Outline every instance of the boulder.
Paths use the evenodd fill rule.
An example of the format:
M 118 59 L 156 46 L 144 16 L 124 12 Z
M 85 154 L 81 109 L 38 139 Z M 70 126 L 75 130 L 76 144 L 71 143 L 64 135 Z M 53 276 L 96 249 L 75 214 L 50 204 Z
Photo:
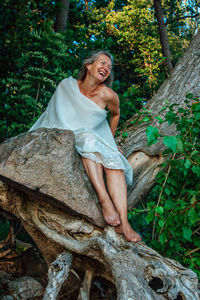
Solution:
M 5 295 L 2 299 L 3 300 L 14 300 L 14 298 L 13 297 L 9 295 Z
M 10 282 L 9 283 L 8 285 L 9 293 L 16 297 L 20 299 L 28 299 L 30 298 L 42 296 L 43 292 L 43 288 L 41 284 L 38 281 L 31 277 L 27 276 L 24 276 Z
M 10 139 L 0 145 L 0 179 L 5 182 L 23 191 L 33 197 L 38 197 L 45 201 L 48 201 L 56 207 L 73 215 L 79 215 L 99 226 L 104 227 L 105 223 L 103 217 L 94 189 L 88 178 L 81 161 L 80 157 L 75 148 L 75 141 L 73 132 L 68 130 L 64 130 L 40 128 L 34 131 L 26 133 Z

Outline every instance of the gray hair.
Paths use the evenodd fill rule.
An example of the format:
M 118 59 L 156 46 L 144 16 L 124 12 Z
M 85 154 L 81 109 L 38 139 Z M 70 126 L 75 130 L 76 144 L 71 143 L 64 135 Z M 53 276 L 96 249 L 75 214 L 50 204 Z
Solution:
M 113 68 L 114 63 L 114 59 L 113 57 L 108 51 L 104 50 L 95 50 L 97 51 L 92 51 L 88 57 L 87 56 L 85 60 L 83 60 L 82 66 L 79 72 L 79 78 L 77 78 L 83 82 L 86 77 L 87 72 L 87 68 L 86 66 L 93 63 L 98 59 L 100 55 L 105 55 L 109 57 L 111 61 Z M 111 87 L 113 82 L 114 76 L 112 69 L 109 76 L 104 82 L 107 86 Z

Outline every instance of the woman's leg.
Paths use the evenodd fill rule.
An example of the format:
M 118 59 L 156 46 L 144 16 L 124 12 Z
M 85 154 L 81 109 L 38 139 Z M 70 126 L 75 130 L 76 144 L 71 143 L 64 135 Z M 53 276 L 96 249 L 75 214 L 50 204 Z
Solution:
M 116 226 L 120 224 L 120 219 L 118 214 L 109 196 L 104 183 L 103 176 L 103 169 L 101 164 L 98 164 L 89 159 L 82 157 L 81 158 L 84 166 L 88 176 L 96 191 L 98 199 L 102 206 L 102 209 L 105 221 L 109 224 L 113 226 Z
M 107 186 L 110 197 L 111 198 L 116 209 L 119 215 L 121 222 L 119 229 L 120 232 L 124 233 L 125 236 L 128 241 L 136 242 L 141 241 L 141 239 L 140 235 L 135 232 L 131 227 L 128 222 L 127 215 L 127 188 L 125 179 L 124 174 L 122 170 L 116 170 L 104 168 L 104 169 L 106 173 Z

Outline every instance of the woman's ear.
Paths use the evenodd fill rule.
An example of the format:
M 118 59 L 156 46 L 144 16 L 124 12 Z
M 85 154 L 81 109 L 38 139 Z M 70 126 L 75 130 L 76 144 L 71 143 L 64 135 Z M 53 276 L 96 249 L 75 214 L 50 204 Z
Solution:
M 93 64 L 87 64 L 86 67 L 89 72 L 91 68 L 91 66 Z

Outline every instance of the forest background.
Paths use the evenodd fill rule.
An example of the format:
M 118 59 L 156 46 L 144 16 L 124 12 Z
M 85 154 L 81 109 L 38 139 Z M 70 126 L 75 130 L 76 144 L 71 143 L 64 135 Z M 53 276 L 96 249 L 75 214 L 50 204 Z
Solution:
M 1 52 L 0 61 L 1 67 L 0 142 L 27 131 L 45 109 L 58 83 L 65 77 L 72 76 L 76 78 L 83 59 L 88 55 L 91 50 L 102 49 L 108 49 L 114 56 L 115 60 L 113 89 L 118 93 L 120 100 L 121 117 L 118 131 L 123 130 L 123 137 L 126 138 L 126 121 L 136 113 L 141 114 L 141 109 L 145 109 L 146 104 L 156 92 L 162 83 L 168 76 L 198 30 L 199 24 L 200 1 L 196 0 L 175 1 L 121 0 L 107 0 L 103 1 L 93 0 L 80 1 L 76 0 L 45 1 L 6 0 L 1 4 L 0 25 L 1 35 L 0 46 Z M 199 106 L 189 107 L 181 112 L 178 116 L 174 113 L 173 108 L 166 102 L 169 111 L 166 115 L 166 120 L 179 126 L 179 148 L 174 146 L 176 141 L 165 144 L 173 154 L 172 158 L 165 167 L 158 175 L 158 180 L 156 185 L 142 204 L 129 213 L 129 220 L 143 235 L 145 242 L 164 255 L 178 260 L 186 266 L 191 268 L 200 276 L 200 243 L 199 239 L 200 231 L 200 201 L 199 182 L 200 174 L 199 123 L 200 117 Z M 1 217 L 0 222 L 0 239 L 6 236 L 10 223 Z M 168 57 L 167 58 L 161 36 L 164 30 L 167 34 Z M 156 141 L 155 136 L 159 133 L 155 131 L 147 133 L 149 144 Z M 143 121 L 148 121 L 149 116 L 145 113 Z M 194 96 L 186 94 L 186 104 L 188 99 Z M 161 10 L 156 12 L 156 5 L 160 5 Z M 180 160 L 180 156 L 187 159 Z M 152 132 L 155 137 L 152 141 Z M 194 99 L 198 105 L 198 99 Z M 193 156 L 188 157 L 188 153 Z

